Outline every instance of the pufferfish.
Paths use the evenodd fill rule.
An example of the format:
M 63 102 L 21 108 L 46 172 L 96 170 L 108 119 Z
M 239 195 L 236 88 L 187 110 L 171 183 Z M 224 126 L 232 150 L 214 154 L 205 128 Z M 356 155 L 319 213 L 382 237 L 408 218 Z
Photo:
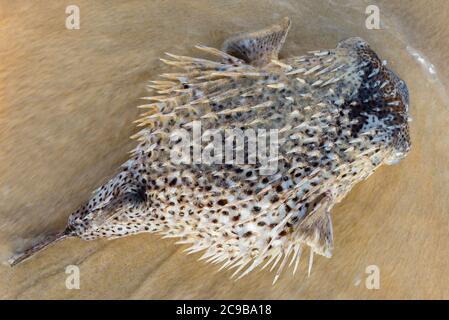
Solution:
M 204 46 L 195 47 L 213 59 L 197 58 L 167 54 L 170 59 L 160 59 L 167 64 L 178 68 L 178 72 L 162 74 L 160 80 L 151 81 L 148 86 L 156 95 L 144 98 L 149 102 L 141 106 L 145 111 L 137 122 L 142 129 L 134 136 L 138 142 L 129 159 L 112 179 L 94 191 L 92 198 L 69 217 L 66 229 L 10 259 L 10 264 L 15 265 L 47 246 L 67 237 L 77 237 L 87 240 L 102 238 L 111 239 L 146 232 L 178 238 L 180 244 L 188 244 L 187 253 L 203 252 L 201 259 L 235 270 L 233 276 L 242 277 L 257 267 L 276 269 L 275 282 L 287 264 L 296 271 L 303 248 L 310 248 L 309 274 L 315 253 L 330 258 L 333 248 L 331 209 L 346 196 L 355 184 L 367 178 L 382 164 L 393 164 L 405 157 L 410 148 L 409 125 L 409 96 L 406 84 L 384 63 L 364 40 L 355 37 L 340 42 L 335 49 L 310 52 L 304 55 L 282 59 L 278 56 L 291 24 L 287 17 L 279 23 L 259 31 L 239 34 L 225 41 L 221 50 Z M 196 145 L 206 150 L 212 142 L 195 140 L 181 143 L 172 137 L 179 129 L 191 134 L 195 123 L 200 124 L 203 131 L 211 130 L 215 133 L 236 130 L 272 131 L 276 133 L 277 152 L 267 163 L 276 163 L 275 170 L 267 173 L 259 159 L 250 163 L 251 153 L 247 150 L 254 143 L 247 138 L 241 146 L 234 141 L 229 144 L 232 152 L 243 151 L 243 163 L 227 161 L 222 153 L 214 151 L 214 161 L 187 161 L 176 163 L 172 160 L 173 152 L 183 147 L 192 152 Z M 234 138 L 232 134 L 215 140 L 225 144 Z

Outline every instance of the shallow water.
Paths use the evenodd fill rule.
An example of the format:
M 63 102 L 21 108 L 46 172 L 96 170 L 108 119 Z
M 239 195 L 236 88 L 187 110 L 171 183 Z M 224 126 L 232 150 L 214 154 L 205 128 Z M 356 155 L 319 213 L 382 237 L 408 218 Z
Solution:
M 449 9 L 449 2 L 443 0 L 389 1 L 261 1 L 132 1 L 111 3 L 107 1 L 75 1 L 81 10 L 81 30 L 65 30 L 65 1 L 53 1 L 49 4 L 34 2 L 0 0 L 0 236 L 0 259 L 5 260 L 15 248 L 26 245 L 38 235 L 62 229 L 70 212 L 86 200 L 94 188 L 107 180 L 124 160 L 135 143 L 127 138 L 136 131 L 132 122 L 138 114 L 139 97 L 144 95 L 145 82 L 165 70 L 158 59 L 165 51 L 182 54 L 194 54 L 193 45 L 199 43 L 219 47 L 222 41 L 233 33 L 265 27 L 288 15 L 293 22 L 282 56 L 299 55 L 309 50 L 332 48 L 342 39 L 352 36 L 362 36 L 409 86 L 411 105 L 413 151 L 399 165 L 381 168 L 369 179 L 356 187 L 346 199 L 333 210 L 335 246 L 333 259 L 316 257 L 312 274 L 308 279 L 304 260 L 295 278 L 288 269 L 275 286 L 271 286 L 273 274 L 267 271 L 255 272 L 236 283 L 228 279 L 232 272 L 214 273 L 219 268 L 196 261 L 199 256 L 186 256 L 180 247 L 155 235 L 140 235 L 120 240 L 87 242 L 75 239 L 62 242 L 15 268 L 0 265 L 0 298 L 281 298 L 285 299 L 326 298 L 449 298 L 449 256 L 448 189 L 449 115 L 447 91 L 449 84 L 449 27 L 445 14 Z M 378 4 L 381 11 L 381 30 L 366 30 L 365 25 L 365 9 L 368 4 Z M 66 265 L 78 265 L 81 272 L 81 290 L 69 290 L 65 288 Z M 381 273 L 380 290 L 369 290 L 364 286 L 368 265 L 377 265 Z

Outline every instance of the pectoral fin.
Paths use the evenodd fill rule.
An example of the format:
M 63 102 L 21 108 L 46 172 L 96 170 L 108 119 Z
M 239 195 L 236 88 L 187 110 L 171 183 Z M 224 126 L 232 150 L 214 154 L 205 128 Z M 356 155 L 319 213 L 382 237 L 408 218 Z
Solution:
M 93 211 L 90 213 L 91 217 L 91 227 L 97 229 L 99 228 L 116 217 L 122 214 L 127 210 L 130 210 L 137 207 L 145 201 L 145 195 L 144 191 L 140 190 L 136 187 L 133 186 L 132 188 L 127 188 L 126 192 L 124 192 L 112 199 L 108 204 L 103 207 Z
M 333 235 L 332 222 L 330 210 L 333 204 L 332 198 L 326 195 L 317 203 L 315 207 L 304 220 L 300 223 L 298 231 L 303 242 L 310 246 L 312 252 L 317 253 L 326 257 L 331 257 L 333 248 Z
M 241 34 L 230 38 L 224 42 L 222 51 L 242 59 L 248 63 L 255 66 L 262 66 L 268 63 L 273 59 L 278 59 L 278 54 L 284 43 L 291 24 L 290 19 L 286 17 L 280 23 L 259 31 Z

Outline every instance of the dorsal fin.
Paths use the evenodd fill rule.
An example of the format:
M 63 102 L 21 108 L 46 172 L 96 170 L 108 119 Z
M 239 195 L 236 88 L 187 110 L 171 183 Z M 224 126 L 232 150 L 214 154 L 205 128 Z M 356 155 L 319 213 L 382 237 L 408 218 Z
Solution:
M 255 66 L 262 66 L 268 63 L 273 59 L 277 59 L 279 51 L 280 51 L 284 43 L 291 24 L 290 19 L 286 17 L 279 23 L 258 31 L 236 35 L 226 40 L 223 45 L 223 51 L 246 61 L 246 62 Z

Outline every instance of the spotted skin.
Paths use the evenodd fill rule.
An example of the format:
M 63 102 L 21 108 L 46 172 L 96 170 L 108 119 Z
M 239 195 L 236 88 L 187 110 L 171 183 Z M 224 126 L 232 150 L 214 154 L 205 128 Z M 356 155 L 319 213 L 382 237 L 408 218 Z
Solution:
M 143 232 L 159 233 L 166 237 L 179 238 L 179 243 L 188 244 L 188 253 L 204 251 L 202 258 L 214 263 L 220 263 L 222 268 L 235 268 L 234 275 L 243 276 L 258 266 L 277 268 L 275 282 L 287 264 L 297 268 L 303 247 L 310 247 L 309 273 L 314 253 L 330 257 L 333 249 L 331 210 L 357 183 L 367 178 L 382 164 L 395 162 L 403 158 L 411 148 L 408 127 L 408 92 L 405 83 L 386 67 L 366 42 L 359 38 L 351 38 L 341 42 L 332 50 L 311 52 L 302 56 L 278 60 L 277 54 L 291 24 L 285 19 L 282 24 L 254 33 L 232 38 L 225 43 L 224 50 L 239 52 L 240 58 L 212 48 L 197 46 L 202 52 L 218 58 L 213 60 L 171 55 L 164 62 L 181 70 L 181 72 L 162 74 L 161 79 L 150 82 L 149 89 L 155 92 L 141 108 L 145 111 L 137 122 L 142 130 L 133 137 L 139 141 L 130 159 L 121 166 L 120 172 L 107 183 L 96 190 L 89 202 L 70 216 L 65 235 L 90 240 L 101 238 L 116 238 Z M 267 175 L 262 173 L 260 164 L 225 164 L 224 156 L 218 159 L 224 164 L 204 163 L 173 164 L 170 157 L 179 144 L 171 138 L 176 130 L 184 129 L 191 133 L 193 121 L 201 121 L 202 130 L 253 129 L 278 129 L 279 154 L 277 172 Z M 257 55 L 259 42 L 264 49 Z M 201 141 L 202 148 L 206 148 L 209 142 Z M 250 155 L 245 147 L 245 160 Z

